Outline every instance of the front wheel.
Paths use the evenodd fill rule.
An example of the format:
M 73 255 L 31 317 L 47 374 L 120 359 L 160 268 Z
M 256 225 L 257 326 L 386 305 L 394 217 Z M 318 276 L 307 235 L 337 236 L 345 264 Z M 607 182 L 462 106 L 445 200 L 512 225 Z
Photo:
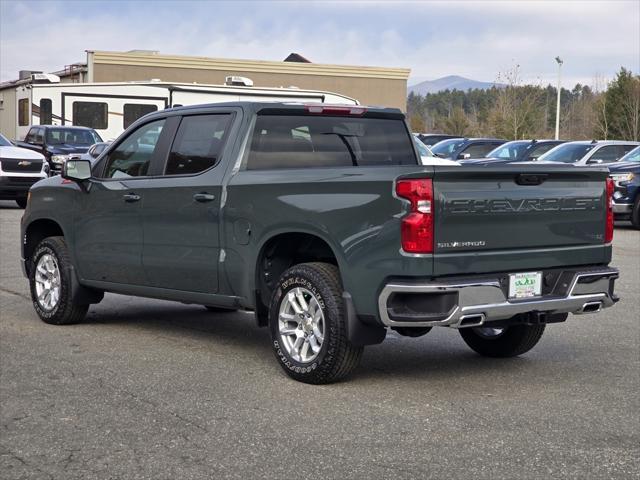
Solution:
M 363 347 L 354 346 L 349 342 L 339 272 L 335 266 L 327 263 L 314 262 L 295 265 L 287 270 L 279 279 L 279 283 L 272 296 L 269 315 L 269 323 L 274 351 L 280 365 L 289 376 L 296 380 L 311 384 L 324 384 L 333 382 L 345 377 L 357 367 L 363 351 Z
M 459 329 L 460 334 L 467 345 L 479 354 L 484 356 L 504 358 L 517 356 L 525 353 L 532 349 L 539 341 L 545 329 L 545 325 L 514 325 L 506 327 L 496 328 L 488 326 Z
M 38 316 L 46 323 L 57 325 L 74 324 L 83 320 L 90 305 L 81 305 L 73 302 L 72 295 L 72 277 L 73 273 L 66 243 L 63 237 L 49 237 L 42 240 L 35 249 L 30 259 L 29 279 L 32 302 Z

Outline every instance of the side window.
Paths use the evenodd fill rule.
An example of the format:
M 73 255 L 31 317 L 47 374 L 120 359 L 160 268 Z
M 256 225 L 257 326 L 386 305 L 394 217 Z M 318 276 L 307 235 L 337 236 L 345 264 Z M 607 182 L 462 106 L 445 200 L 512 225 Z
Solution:
M 165 171 L 165 175 L 195 174 L 208 169 L 216 164 L 222 151 L 224 137 L 232 118 L 232 114 L 216 114 L 212 115 L 183 116 L 175 137 L 167 163 Z
M 44 142 L 44 129 L 40 128 L 36 129 L 35 128 L 34 138 L 34 142 L 37 144 L 43 144 Z
M 40 114 L 40 125 L 52 125 L 52 103 L 51 99 L 44 98 L 40 100 L 39 108 Z
M 602 147 L 595 152 L 592 157 L 593 160 L 601 160 L 605 163 L 616 161 L 621 155 L 620 149 L 618 145 L 610 145 Z
M 123 128 L 126 129 L 133 123 L 140 118 L 149 113 L 154 112 L 158 110 L 157 106 L 152 104 L 124 104 L 123 109 Z
M 125 178 L 146 176 L 150 165 L 151 160 L 155 152 L 165 121 L 166 120 L 162 119 L 142 126 L 133 132 L 118 145 L 117 148 L 110 153 L 106 162 L 104 178 Z
M 480 158 L 485 157 L 485 155 L 495 148 L 496 144 L 480 143 L 475 143 L 477 144 L 472 144 L 463 150 L 460 155 L 464 154 L 468 154 L 472 157 L 469 158 Z
M 29 105 L 29 98 L 23 98 L 18 101 L 18 126 L 27 126 L 30 124 Z
M 539 157 L 556 146 L 558 145 L 551 143 L 549 144 L 545 144 L 535 147 L 530 151 L 528 155 L 528 159 L 535 159 Z
M 625 155 L 637 147 L 639 145 L 622 145 L 622 155 L 620 156 L 624 156 Z
M 106 129 L 108 126 L 108 107 L 107 103 L 101 102 L 89 102 L 75 101 L 72 106 L 73 108 L 73 114 L 72 121 L 74 126 L 82 126 L 97 129 Z

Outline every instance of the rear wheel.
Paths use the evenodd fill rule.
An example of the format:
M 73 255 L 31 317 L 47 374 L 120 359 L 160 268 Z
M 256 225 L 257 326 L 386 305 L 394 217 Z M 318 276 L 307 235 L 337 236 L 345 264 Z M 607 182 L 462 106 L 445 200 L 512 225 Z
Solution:
M 20 197 L 15 200 L 18 206 L 23 209 L 26 208 L 27 204 L 27 197 Z
M 636 199 L 632 210 L 631 219 L 632 226 L 636 229 L 640 229 L 640 194 L 638 194 Z
M 500 328 L 488 327 L 478 327 L 459 329 L 460 334 L 467 345 L 481 355 L 491 357 L 511 357 L 520 355 L 525 353 L 532 349 L 539 341 L 545 329 L 545 324 L 539 325 L 514 325 Z
M 66 243 L 63 237 L 49 237 L 44 239 L 37 245 L 30 259 L 29 278 L 32 302 L 38 316 L 46 323 L 57 325 L 74 324 L 83 320 L 90 305 L 82 305 L 72 302 L 72 278 L 73 272 Z
M 280 278 L 278 286 L 272 297 L 269 315 L 269 324 L 275 355 L 284 371 L 295 380 L 312 384 L 324 384 L 333 382 L 345 377 L 356 368 L 363 352 L 363 347 L 352 346 L 347 337 L 347 328 L 342 293 L 342 287 L 338 269 L 332 264 L 315 262 L 295 265 L 287 270 Z

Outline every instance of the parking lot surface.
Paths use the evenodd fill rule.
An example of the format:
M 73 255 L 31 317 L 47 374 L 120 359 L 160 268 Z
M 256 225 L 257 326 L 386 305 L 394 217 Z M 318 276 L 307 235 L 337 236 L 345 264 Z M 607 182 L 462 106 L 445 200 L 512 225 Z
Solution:
M 418 340 L 390 333 L 383 344 L 366 348 L 360 368 L 346 382 L 325 386 L 302 385 L 286 377 L 272 356 L 267 329 L 256 328 L 251 313 L 212 314 L 200 306 L 107 294 L 101 303 L 92 307 L 84 324 L 62 327 L 46 325 L 34 313 L 19 265 L 19 223 L 22 212 L 10 202 L 0 202 L 0 478 L 11 479 L 371 478 L 638 478 L 640 474 L 640 233 L 621 223 L 615 231 L 614 264 L 622 270 L 616 291 L 623 299 L 614 307 L 596 315 L 572 316 L 566 323 L 549 326 L 539 345 L 523 357 L 505 360 L 481 358 L 468 349 L 454 329 L 436 329 Z

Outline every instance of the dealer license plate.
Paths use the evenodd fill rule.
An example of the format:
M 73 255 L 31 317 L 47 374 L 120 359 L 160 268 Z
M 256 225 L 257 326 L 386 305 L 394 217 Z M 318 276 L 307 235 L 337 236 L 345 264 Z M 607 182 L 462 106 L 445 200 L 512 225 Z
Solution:
M 526 273 L 517 273 L 509 275 L 509 298 L 517 299 L 520 298 L 526 298 L 540 296 L 541 294 L 542 276 L 542 272 L 528 272 Z

